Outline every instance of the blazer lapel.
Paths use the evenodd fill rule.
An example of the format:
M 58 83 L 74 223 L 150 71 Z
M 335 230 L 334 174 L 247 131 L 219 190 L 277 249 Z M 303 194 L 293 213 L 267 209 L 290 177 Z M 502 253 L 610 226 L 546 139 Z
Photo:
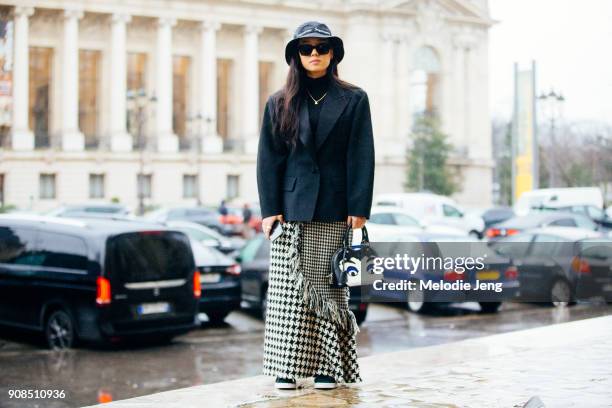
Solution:
M 349 98 L 346 97 L 344 91 L 339 86 L 332 82 L 324 102 L 321 107 L 321 110 L 319 116 L 319 120 L 316 131 L 316 136 L 315 141 L 316 143 L 315 152 L 320 148 L 327 138 L 346 106 Z
M 314 161 L 316 162 L 316 158 L 315 143 L 310 126 L 308 107 L 307 101 L 304 99 L 300 105 L 299 116 L 299 132 L 298 134 L 299 138 Z

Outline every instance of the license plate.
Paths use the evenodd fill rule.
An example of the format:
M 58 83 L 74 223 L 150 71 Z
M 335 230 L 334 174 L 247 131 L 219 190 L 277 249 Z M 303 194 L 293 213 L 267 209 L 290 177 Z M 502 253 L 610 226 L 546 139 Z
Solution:
M 165 302 L 159 302 L 155 303 L 147 303 L 139 305 L 137 309 L 139 315 L 152 314 L 161 313 L 165 313 L 169 312 L 170 308 L 169 303 Z
M 499 271 L 484 271 L 480 272 L 476 272 L 478 273 L 476 275 L 478 280 L 495 280 L 499 279 L 500 275 Z
M 202 274 L 199 280 L 203 283 L 212 283 L 219 282 L 222 276 L 218 273 L 211 273 L 207 274 Z

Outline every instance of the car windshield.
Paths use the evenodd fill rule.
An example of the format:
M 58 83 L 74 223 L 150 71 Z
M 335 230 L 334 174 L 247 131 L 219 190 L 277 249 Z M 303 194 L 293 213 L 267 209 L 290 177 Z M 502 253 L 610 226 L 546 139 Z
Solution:
M 504 228 L 513 228 L 524 229 L 538 226 L 538 225 L 549 218 L 549 214 L 534 213 L 527 216 L 514 217 L 497 225 L 497 227 Z M 551 222 L 555 219 L 551 217 Z
M 216 240 L 217 238 L 206 232 L 197 228 L 190 227 L 184 226 L 178 226 L 177 228 L 184 232 L 191 238 L 197 241 L 212 240 Z
M 590 257 L 599 259 L 604 260 L 608 260 L 612 259 L 612 240 L 608 239 L 596 238 L 592 238 L 590 239 L 586 239 L 579 241 L 579 245 L 580 255 L 586 257 Z
M 581 215 L 575 214 L 577 215 L 574 215 L 576 223 L 576 225 L 580 228 L 590 229 L 593 230 L 597 229 L 597 224 L 589 218 L 587 216 Z
M 82 210 L 86 212 L 103 213 L 121 213 L 126 211 L 123 208 L 119 207 L 112 207 L 108 206 L 110 207 L 87 207 L 83 209 Z
M 503 256 L 516 257 L 521 257 L 525 255 L 530 246 L 533 236 L 532 234 L 519 234 L 511 236 L 495 241 L 488 242 L 488 246 L 497 253 Z
M 377 224 L 390 225 L 394 225 L 395 223 L 393 218 L 391 214 L 389 213 L 374 213 L 376 214 L 371 214 L 370 221 L 371 222 Z
M 406 226 L 420 226 L 419 222 L 414 218 L 408 215 L 399 213 L 397 213 L 393 214 L 397 225 Z

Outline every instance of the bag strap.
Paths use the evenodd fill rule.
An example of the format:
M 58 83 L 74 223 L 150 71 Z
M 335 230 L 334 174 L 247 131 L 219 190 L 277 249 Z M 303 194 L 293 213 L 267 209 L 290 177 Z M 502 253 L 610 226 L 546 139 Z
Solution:
M 350 247 L 351 243 L 348 242 L 349 231 L 353 228 L 351 224 L 347 224 L 343 239 L 343 244 L 344 248 L 346 248 Z M 361 244 L 370 243 L 368 234 L 366 226 L 365 225 L 361 227 L 362 235 L 362 239 Z

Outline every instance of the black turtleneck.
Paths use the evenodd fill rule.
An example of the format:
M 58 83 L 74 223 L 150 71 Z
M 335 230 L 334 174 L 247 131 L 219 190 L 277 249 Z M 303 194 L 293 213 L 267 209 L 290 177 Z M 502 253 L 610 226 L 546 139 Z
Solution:
M 308 76 L 305 76 L 305 87 L 308 92 L 306 92 L 306 98 L 308 102 L 309 115 L 310 125 L 313 136 L 316 135 L 316 130 L 319 118 L 319 115 L 322 104 L 326 101 L 327 95 L 316 104 L 314 102 L 312 98 L 318 100 L 328 91 L 330 82 L 330 76 L 329 72 L 325 75 L 318 78 L 312 78 Z

